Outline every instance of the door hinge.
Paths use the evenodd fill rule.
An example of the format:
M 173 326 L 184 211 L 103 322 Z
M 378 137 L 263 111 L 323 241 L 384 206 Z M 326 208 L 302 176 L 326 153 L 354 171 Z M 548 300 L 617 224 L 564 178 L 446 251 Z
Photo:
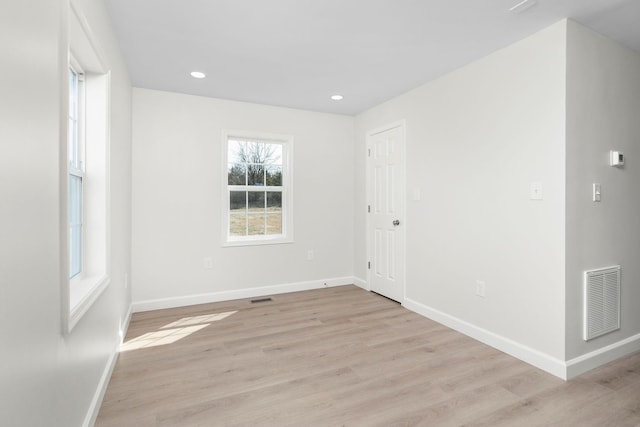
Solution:
M 368 157 L 372 156 L 371 155 L 371 149 L 368 149 Z
M 372 212 L 371 211 L 371 209 L 369 208 L 371 208 L 369 204 L 368 206 L 368 213 Z
M 372 268 L 371 267 L 371 263 L 369 260 L 368 265 L 368 269 Z

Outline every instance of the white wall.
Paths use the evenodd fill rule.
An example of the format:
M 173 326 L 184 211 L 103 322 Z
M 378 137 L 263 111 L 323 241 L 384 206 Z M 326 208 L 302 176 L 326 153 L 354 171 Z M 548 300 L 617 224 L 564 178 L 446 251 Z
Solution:
M 632 350 L 640 347 L 640 312 L 637 307 L 640 296 L 640 192 L 638 185 L 640 181 L 640 55 L 578 24 L 570 22 L 568 35 L 567 90 L 567 259 L 566 277 L 567 297 L 566 319 L 567 329 L 566 342 L 568 359 L 574 358 L 603 347 L 634 337 Z M 584 270 L 610 266 L 622 265 L 621 330 L 585 343 L 582 339 L 582 275 Z M 625 152 L 626 160 L 624 168 L 619 169 L 608 166 L 610 149 Z M 602 202 L 592 203 L 591 186 L 596 182 L 602 184 Z
M 367 131 L 401 119 L 407 120 L 407 226 L 406 294 L 408 307 L 437 317 L 486 341 L 507 344 L 503 346 L 559 367 L 565 355 L 564 319 L 565 99 L 565 49 L 566 23 L 561 22 L 543 31 L 359 115 L 356 121 L 356 235 L 355 274 L 365 278 L 365 136 Z M 530 183 L 542 181 L 544 201 L 529 201 Z M 475 296 L 475 280 L 486 281 L 486 299 Z M 415 188 L 421 189 L 422 201 L 412 201 L 411 196 Z
M 91 405 L 100 390 L 101 378 L 108 368 L 120 340 L 119 333 L 129 307 L 129 293 L 124 287 L 124 274 L 130 269 L 130 83 L 115 40 L 111 33 L 108 17 L 101 0 L 76 1 L 104 51 L 112 71 L 111 182 L 111 218 L 112 277 L 110 286 L 69 335 L 61 333 L 61 260 L 66 258 L 62 249 L 67 227 L 61 228 L 60 188 L 60 159 L 65 142 L 60 139 L 60 123 L 64 115 L 61 106 L 66 70 L 68 1 L 24 0 L 8 3 L 0 16 L 0 44 L 3 67 L 0 91 L 1 122 L 0 191 L 3 201 L 0 213 L 0 337 L 2 344 L 0 370 L 0 426 L 80 426 L 91 413 Z
M 349 284 L 353 275 L 353 163 L 353 117 L 324 114 L 135 88 L 134 92 L 133 173 L 133 295 L 135 309 L 145 309 L 254 295 L 292 289 L 297 287 L 265 288 L 271 286 L 313 282 L 309 286 L 321 285 L 326 279 L 345 278 Z M 229 129 L 294 135 L 294 243 L 244 247 L 222 247 L 222 129 Z M 213 257 L 214 269 L 204 269 L 203 257 Z M 315 260 L 306 261 L 307 250 L 314 250 Z
M 633 303 L 639 300 L 639 194 L 632 184 L 640 182 L 637 169 L 640 101 L 640 62 L 638 55 L 571 22 L 555 26 L 364 113 L 353 118 L 138 89 L 134 90 L 134 250 L 131 254 L 131 87 L 101 0 L 75 0 L 104 51 L 112 72 L 111 179 L 111 285 L 69 335 L 61 333 L 61 263 L 65 250 L 60 207 L 61 99 L 64 87 L 68 1 L 24 0 L 12 3 L 0 16 L 0 50 L 4 65 L 0 88 L 0 144 L 0 195 L 0 338 L 3 342 L 0 369 L 0 424 L 15 426 L 77 426 L 90 418 L 124 326 L 131 300 L 125 281 L 134 259 L 135 302 L 202 294 L 228 296 L 250 288 L 357 276 L 365 279 L 365 134 L 369 130 L 400 119 L 407 119 L 407 194 L 420 187 L 424 199 L 407 205 L 407 295 L 409 303 L 478 330 L 560 361 L 576 357 L 640 334 L 640 316 Z M 224 249 L 220 246 L 221 130 L 225 128 L 292 134 L 295 138 L 295 244 Z M 581 341 L 581 271 L 611 264 L 623 265 L 622 330 L 590 343 Z M 621 149 L 627 156 L 627 165 L 621 171 L 605 165 L 609 149 Z M 531 180 L 544 183 L 544 201 L 527 200 Z M 591 182 L 603 183 L 603 202 L 597 205 L 589 201 Z M 487 298 L 473 295 L 476 278 L 487 282 Z M 214 270 L 203 270 L 203 256 L 213 256 Z M 566 194 L 565 189 L 565 88 L 566 92 Z M 315 261 L 305 260 L 309 249 L 315 250 Z

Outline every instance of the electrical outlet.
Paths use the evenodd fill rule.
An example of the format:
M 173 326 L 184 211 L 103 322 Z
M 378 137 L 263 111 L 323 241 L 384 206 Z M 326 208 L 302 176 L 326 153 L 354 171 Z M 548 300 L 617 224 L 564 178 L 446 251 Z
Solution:
M 314 260 L 315 256 L 314 251 L 312 250 L 308 250 L 307 253 L 307 260 L 310 261 Z
M 530 186 L 530 200 L 543 200 L 543 194 L 542 183 L 540 182 L 532 182 Z
M 476 283 L 476 289 L 475 293 L 478 297 L 485 298 L 486 294 L 486 285 L 484 281 L 477 280 Z
M 211 257 L 205 257 L 203 261 L 203 265 L 205 269 L 213 269 L 213 258 Z

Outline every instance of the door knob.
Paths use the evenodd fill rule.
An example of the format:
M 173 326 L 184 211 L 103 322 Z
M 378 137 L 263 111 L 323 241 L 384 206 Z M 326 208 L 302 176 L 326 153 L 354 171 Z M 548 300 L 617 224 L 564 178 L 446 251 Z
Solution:
M 400 225 L 400 221 L 398 220 L 394 220 L 393 223 L 394 226 L 396 226 Z

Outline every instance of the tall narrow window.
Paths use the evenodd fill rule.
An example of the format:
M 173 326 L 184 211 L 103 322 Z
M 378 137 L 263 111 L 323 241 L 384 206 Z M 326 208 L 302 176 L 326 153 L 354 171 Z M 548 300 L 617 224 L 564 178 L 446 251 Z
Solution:
M 60 230 L 66 237 L 68 251 L 64 267 L 69 278 L 62 288 L 62 320 L 64 329 L 69 333 L 91 307 L 110 283 L 110 252 L 109 241 L 110 227 L 109 188 L 110 150 L 109 146 L 110 108 L 110 72 L 101 54 L 102 50 L 85 23 L 86 19 L 76 9 L 72 0 L 69 16 L 68 64 L 64 69 L 67 73 L 68 89 L 63 95 L 68 106 L 61 119 L 66 122 L 66 140 L 60 142 L 66 146 L 66 156 L 61 158 L 66 174 L 60 184 L 66 188 L 66 227 Z
M 292 238 L 290 167 L 292 141 L 290 137 L 249 136 L 242 133 L 226 135 L 226 187 L 225 232 L 227 244 L 256 244 L 289 242 Z
M 69 96 L 68 151 L 68 209 L 69 231 L 69 274 L 71 279 L 82 272 L 83 258 L 83 181 L 84 177 L 83 166 L 83 114 L 83 81 L 82 74 L 72 67 L 69 67 Z

